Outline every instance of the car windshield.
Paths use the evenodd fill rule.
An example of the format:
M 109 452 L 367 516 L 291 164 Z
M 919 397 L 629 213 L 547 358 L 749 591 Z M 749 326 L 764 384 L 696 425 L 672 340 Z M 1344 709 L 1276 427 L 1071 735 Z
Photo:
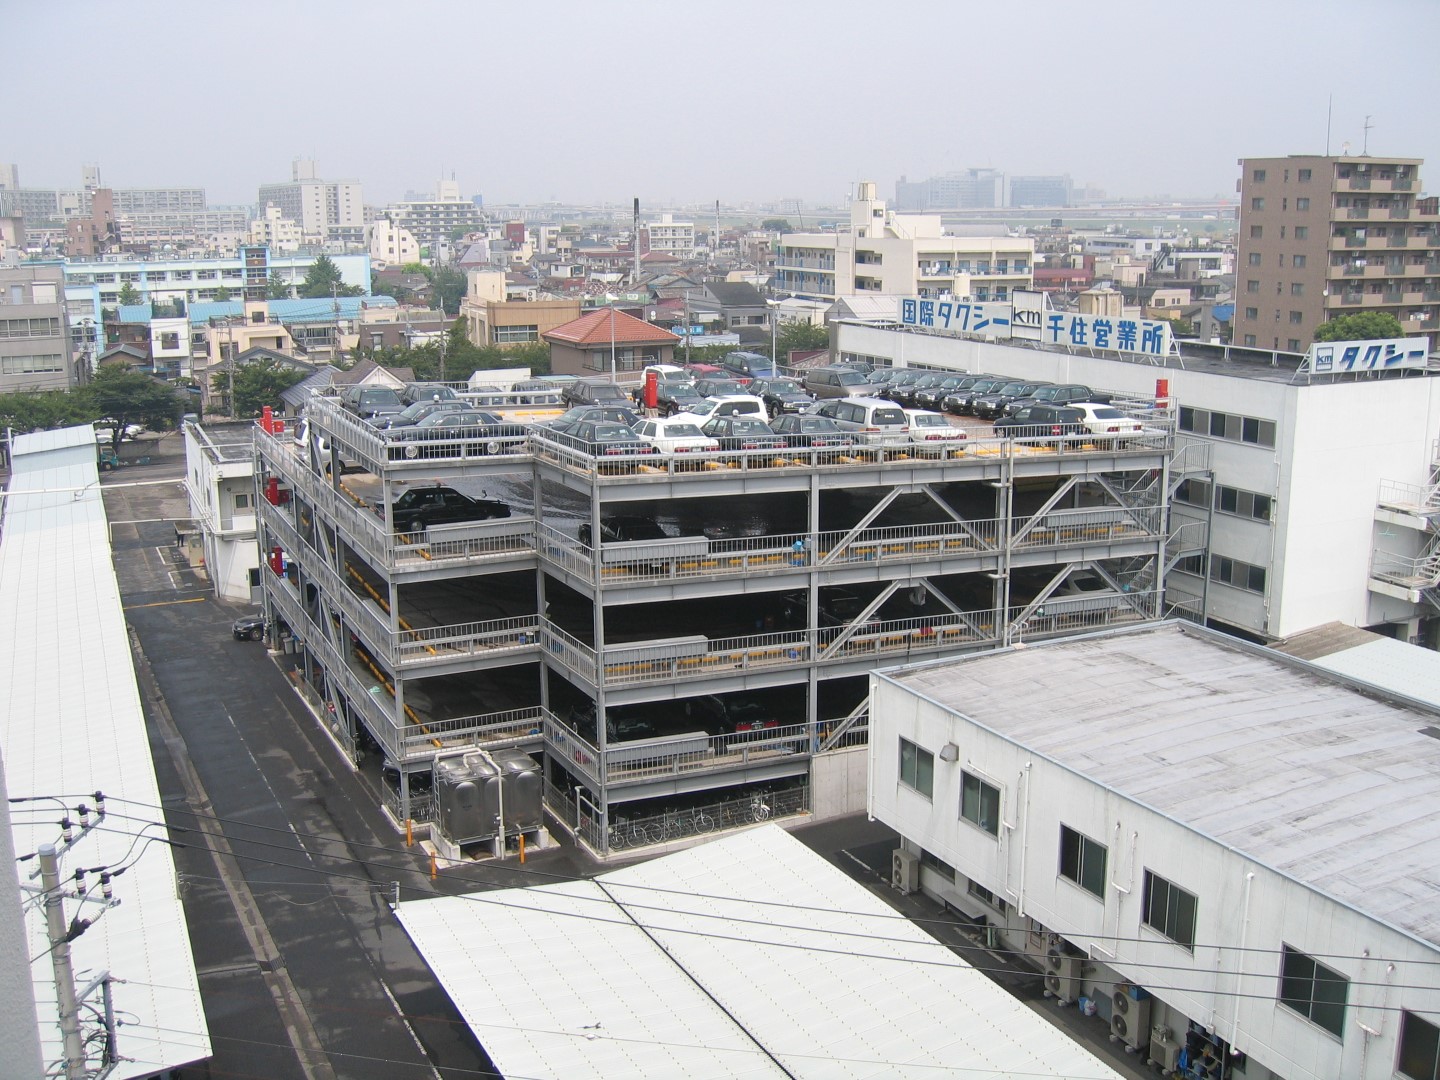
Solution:
M 866 380 L 865 376 L 858 372 L 852 371 L 843 371 L 838 373 L 837 380 L 839 384 L 848 386 L 865 384 Z
M 1026 384 L 1025 383 L 1007 383 L 996 392 L 1003 394 L 1012 395 L 1021 393 Z
M 661 437 L 673 438 L 704 437 L 698 426 L 691 423 L 678 423 L 676 424 L 661 425 L 658 430 Z
M 629 430 L 620 425 L 611 424 L 595 425 L 592 436 L 595 441 L 621 441 L 630 439 L 633 435 Z
M 801 431 L 808 433 L 826 433 L 839 430 L 833 421 L 825 417 L 803 418 L 800 423 Z
M 798 383 L 788 380 L 774 380 L 767 384 L 767 391 L 776 394 L 783 393 L 798 394 L 803 393 Z
M 949 423 L 945 418 L 937 414 L 922 414 L 912 417 L 915 426 L 920 427 L 948 427 Z
M 391 389 L 380 388 L 361 391 L 357 400 L 359 404 L 399 404 L 399 398 L 395 391 Z
M 716 408 L 719 403 L 715 401 L 707 399 L 702 399 L 694 402 L 687 407 L 687 411 L 695 415 L 706 415 L 712 412 Z
M 1094 418 L 1101 419 L 1120 419 L 1124 418 L 1124 414 L 1120 411 L 1112 407 L 1102 407 L 1093 409 Z
M 767 425 L 760 421 L 741 418 L 734 418 L 731 423 L 731 432 L 738 434 L 766 434 L 770 433 Z

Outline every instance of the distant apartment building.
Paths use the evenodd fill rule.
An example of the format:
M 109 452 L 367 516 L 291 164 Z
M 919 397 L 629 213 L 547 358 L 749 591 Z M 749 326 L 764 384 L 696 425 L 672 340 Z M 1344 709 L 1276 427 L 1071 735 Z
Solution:
M 12 191 L 20 187 L 18 166 L 12 163 L 0 163 L 0 191 Z
M 460 196 L 458 185 L 453 181 L 440 181 L 432 198 L 412 199 L 391 205 L 385 212 L 391 222 L 409 232 L 419 244 L 429 246 L 449 241 L 453 234 L 482 231 L 486 224 L 485 214 L 477 204 Z
M 1309 348 L 1316 327 L 1334 317 L 1368 311 L 1388 312 L 1398 319 L 1406 335 L 1426 335 L 1435 344 L 1440 305 L 1440 200 L 1420 197 L 1422 158 L 1295 156 L 1241 159 L 1235 334 L 1236 344 L 1296 352 Z
M 1004 206 L 1005 190 L 1004 174 L 998 170 L 970 168 L 966 170 L 947 173 L 911 183 L 903 175 L 896 184 L 896 210 L 907 211 L 948 210 L 999 207 Z
M 114 208 L 117 214 L 170 212 L 183 211 L 187 212 L 202 211 L 207 208 L 206 195 L 204 188 L 137 188 L 133 189 L 113 189 Z
M 693 258 L 696 252 L 695 226 L 693 222 L 674 221 L 672 213 L 663 213 L 659 220 L 642 225 L 640 231 L 641 253 L 656 252 L 687 260 Z
M 295 220 L 286 218 L 280 208 L 272 203 L 265 206 L 260 217 L 249 223 L 248 236 L 250 244 L 263 245 L 277 253 L 294 253 L 302 246 L 303 236 L 301 227 Z
M 1014 207 L 1065 207 L 1070 205 L 1072 183 L 1069 175 L 1047 176 L 1012 176 L 1009 181 L 1009 197 L 1007 205 Z
M 55 264 L 0 268 L 0 393 L 63 389 L 74 385 L 75 374 L 67 330 L 63 270 Z
M 260 185 L 257 202 L 263 207 L 271 203 L 279 208 L 283 218 L 297 223 L 306 242 L 361 240 L 363 235 L 364 215 L 361 183 L 352 180 L 326 181 L 316 176 L 316 162 L 308 159 L 297 159 L 292 164 L 291 181 Z
M 252 213 L 245 207 L 216 207 L 198 210 L 166 210 L 117 212 L 120 241 L 122 248 L 128 251 L 151 251 L 166 247 L 197 247 L 208 250 L 237 247 L 246 237 Z
M 420 257 L 420 246 L 409 230 L 401 227 L 386 218 L 381 218 L 366 224 L 367 241 L 372 264 L 378 269 L 393 266 L 400 266 L 418 261 Z
M 876 198 L 876 184 L 867 181 L 859 184 L 859 196 L 851 204 L 850 221 L 833 232 L 782 234 L 776 259 L 776 282 L 779 293 L 817 300 L 864 294 L 972 297 L 976 299 L 1007 300 L 1014 290 L 1031 288 L 1034 240 L 1008 236 L 957 236 L 944 233 L 939 215 L 898 215 Z

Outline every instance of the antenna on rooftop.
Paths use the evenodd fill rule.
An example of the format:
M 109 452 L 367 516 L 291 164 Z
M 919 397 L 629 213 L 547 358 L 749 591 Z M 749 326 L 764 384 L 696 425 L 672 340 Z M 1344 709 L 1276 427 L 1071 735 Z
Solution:
M 1371 115 L 1367 114 L 1364 121 L 1363 128 L 1362 156 L 1368 156 L 1368 133 L 1374 126 L 1371 122 Z
M 1331 126 L 1333 114 L 1333 93 L 1328 97 L 1327 108 L 1327 114 L 1325 154 L 1326 158 L 1330 156 Z

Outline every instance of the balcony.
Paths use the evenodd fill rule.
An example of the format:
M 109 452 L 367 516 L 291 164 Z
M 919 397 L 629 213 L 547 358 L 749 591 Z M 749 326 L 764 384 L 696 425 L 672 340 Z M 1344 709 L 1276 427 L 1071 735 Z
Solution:
M 1347 218 L 1353 220 L 1367 220 L 1370 216 L 1370 211 L 1368 207 L 1348 207 L 1346 214 Z
M 1388 211 L 1389 218 L 1393 220 L 1402 220 L 1411 218 L 1411 209 L 1408 207 L 1391 207 Z

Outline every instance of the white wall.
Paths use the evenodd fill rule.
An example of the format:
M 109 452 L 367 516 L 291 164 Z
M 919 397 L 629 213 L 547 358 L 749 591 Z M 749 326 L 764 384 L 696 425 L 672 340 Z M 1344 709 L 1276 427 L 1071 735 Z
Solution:
M 868 755 L 865 745 L 818 755 L 813 758 L 811 772 L 812 812 L 817 821 L 863 810 L 866 803 Z
M 1440 1009 L 1440 981 L 1434 977 L 1440 949 L 1407 936 L 1208 839 L 1185 826 L 916 696 L 882 676 L 871 675 L 872 814 L 888 825 L 1125 976 L 1288 1080 L 1390 1080 L 1396 1056 L 1400 1008 L 1433 1014 Z M 1276 1001 L 1282 943 L 1318 957 L 1351 980 L 1343 1042 Z M 1142 925 L 1143 877 L 1147 868 L 1198 896 L 1194 953 Z M 1103 901 L 1058 875 L 1060 823 L 1108 846 L 1107 895 Z M 999 839 L 959 818 L 961 770 L 983 775 L 1002 791 Z M 898 782 L 899 738 L 903 736 L 936 754 L 933 798 L 924 798 Z M 959 746 L 959 762 L 942 763 L 938 752 L 947 741 Z M 1367 1039 L 1361 1023 L 1381 1033 Z M 1369 954 L 1379 960 L 1345 959 Z

